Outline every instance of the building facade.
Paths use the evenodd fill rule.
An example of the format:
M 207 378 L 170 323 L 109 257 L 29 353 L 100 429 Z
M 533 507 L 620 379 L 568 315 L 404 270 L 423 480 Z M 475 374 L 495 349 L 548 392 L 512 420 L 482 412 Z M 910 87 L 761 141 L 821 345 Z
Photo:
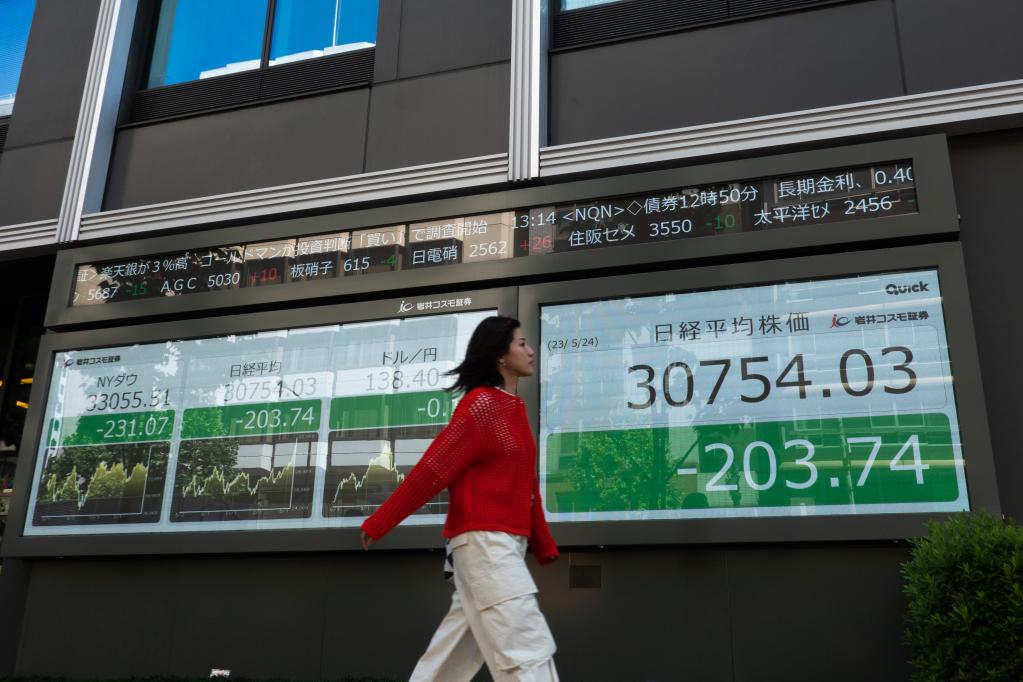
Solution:
M 1023 9 L 1012 0 L 613 0 L 307 0 L 79 0 L 0 0 L 0 54 L 17 53 L 11 96 L 0 73 L 0 245 L 6 322 L 0 329 L 0 469 L 8 510 L 0 555 L 0 674 L 104 676 L 233 674 L 301 679 L 408 674 L 450 599 L 441 571 L 442 495 L 368 554 L 358 549 L 358 523 L 407 473 L 450 413 L 453 398 L 441 389 L 478 319 L 496 312 L 518 317 L 537 348 L 538 375 L 520 388 L 538 439 L 540 484 L 561 560 L 533 571 L 559 650 L 556 659 L 564 680 L 906 680 L 900 565 L 927 521 L 970 509 L 1023 518 L 1023 466 L 1016 454 L 1020 417 L 1016 255 L 1023 246 L 1011 204 L 1023 179 L 1023 55 L 1016 35 Z

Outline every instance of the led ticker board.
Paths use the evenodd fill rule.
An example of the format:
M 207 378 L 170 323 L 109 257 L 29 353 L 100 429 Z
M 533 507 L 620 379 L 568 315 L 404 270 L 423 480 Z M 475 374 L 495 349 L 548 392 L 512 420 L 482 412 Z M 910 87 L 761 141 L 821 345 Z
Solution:
M 969 506 L 938 271 L 922 270 L 738 288 L 541 306 L 541 370 L 540 473 L 548 514 L 553 521 L 605 521 L 737 517 L 852 515 L 960 511 Z
M 460 363 L 473 328 L 494 310 L 457 312 L 181 341 L 168 341 L 94 350 L 68 350 L 55 353 L 24 535 L 56 535 L 357 526 L 397 486 L 449 419 L 456 400 L 445 389 L 453 380 L 445 374 Z M 410 524 L 440 524 L 448 501 L 441 494 L 410 520 Z M 428 302 L 440 309 L 448 300 Z M 449 302 L 468 305 L 467 298 Z
M 160 254 L 77 266 L 68 304 L 74 307 L 354 276 L 608 248 L 797 227 L 822 225 L 919 212 L 913 164 L 906 160 L 767 178 L 742 180 L 705 186 L 674 188 L 637 195 L 531 207 L 493 213 L 334 232 L 289 239 Z

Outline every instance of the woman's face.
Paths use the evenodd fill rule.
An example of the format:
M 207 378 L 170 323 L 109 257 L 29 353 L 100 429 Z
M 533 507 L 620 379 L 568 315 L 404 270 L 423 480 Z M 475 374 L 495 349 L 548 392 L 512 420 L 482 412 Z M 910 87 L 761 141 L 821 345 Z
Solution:
M 534 373 L 533 361 L 534 351 L 527 342 L 520 326 L 514 330 L 513 338 L 506 353 L 499 360 L 499 366 L 509 370 L 519 377 L 530 376 Z

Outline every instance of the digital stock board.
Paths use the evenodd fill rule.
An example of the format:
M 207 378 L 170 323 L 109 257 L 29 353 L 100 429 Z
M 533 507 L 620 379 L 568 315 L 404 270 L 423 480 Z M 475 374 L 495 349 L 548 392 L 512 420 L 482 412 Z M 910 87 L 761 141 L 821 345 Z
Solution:
M 399 318 L 86 350 L 63 350 L 55 353 L 24 532 L 25 536 L 356 526 L 390 494 L 448 421 L 457 399 L 444 389 L 454 380 L 446 374 L 462 360 L 472 329 L 495 310 L 472 310 Z M 411 519 L 410 524 L 440 524 L 448 502 L 442 493 Z
M 918 186 L 912 161 L 904 159 L 761 178 L 752 178 L 597 199 L 560 202 L 501 211 L 348 230 L 340 228 L 306 236 L 249 243 L 240 243 L 75 264 L 67 307 L 84 308 L 131 301 L 186 296 L 440 267 L 536 258 L 586 251 L 808 227 L 824 230 L 859 220 L 919 213 Z
M 450 417 L 458 398 L 444 391 L 478 321 L 497 310 L 518 316 L 537 353 L 537 374 L 518 384 L 538 445 L 538 472 L 547 516 L 564 545 L 912 538 L 925 519 L 976 507 L 997 510 L 997 492 L 977 362 L 945 140 L 924 138 L 580 180 L 317 215 L 62 251 L 49 304 L 39 378 L 26 423 L 39 435 L 33 472 L 22 468 L 26 495 L 15 517 L 33 553 L 219 552 L 223 537 L 194 531 L 284 531 L 232 536 L 232 552 L 357 547 L 357 533 L 293 533 L 303 529 L 356 528 L 405 478 Z M 390 542 L 406 548 L 434 546 L 449 503 L 443 491 L 413 515 Z
M 540 479 L 551 521 L 626 521 L 786 516 L 863 515 L 958 511 L 970 508 L 938 270 L 921 269 L 865 275 L 789 281 L 775 284 L 540 305 Z

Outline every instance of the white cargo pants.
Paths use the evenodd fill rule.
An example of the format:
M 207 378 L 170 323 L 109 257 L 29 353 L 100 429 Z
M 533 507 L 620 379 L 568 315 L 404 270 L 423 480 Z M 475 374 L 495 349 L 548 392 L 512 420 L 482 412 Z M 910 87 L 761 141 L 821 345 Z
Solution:
M 537 588 L 524 562 L 527 538 L 502 532 L 470 531 L 451 538 L 449 547 L 453 555 L 455 589 L 451 605 L 412 674 L 409 682 L 469 682 L 485 662 L 495 682 L 557 682 L 558 678 L 552 656 L 556 649 L 552 635 L 539 608 L 536 596 Z

